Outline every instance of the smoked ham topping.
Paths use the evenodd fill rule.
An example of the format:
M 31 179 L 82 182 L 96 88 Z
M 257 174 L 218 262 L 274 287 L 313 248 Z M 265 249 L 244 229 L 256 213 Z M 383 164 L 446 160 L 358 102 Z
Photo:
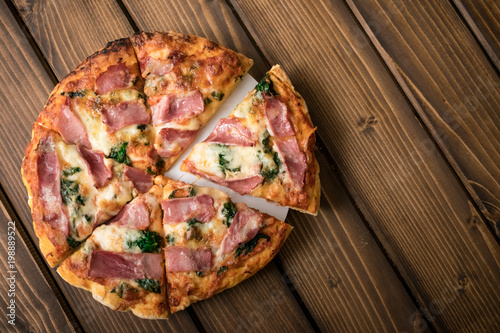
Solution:
M 160 203 L 164 212 L 164 216 L 163 220 L 165 224 L 168 224 L 185 222 L 193 218 L 203 223 L 209 222 L 215 214 L 215 211 L 213 205 L 214 202 L 212 197 L 207 194 L 200 195 L 186 198 L 179 198 L 164 200 Z

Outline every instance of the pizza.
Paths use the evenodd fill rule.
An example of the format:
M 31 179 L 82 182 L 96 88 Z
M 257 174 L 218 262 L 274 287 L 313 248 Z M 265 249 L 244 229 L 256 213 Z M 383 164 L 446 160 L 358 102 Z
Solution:
M 57 265 L 91 234 L 93 229 L 117 214 L 124 205 L 139 193 L 145 193 L 153 184 L 153 177 L 166 171 L 181 152 L 194 139 L 194 135 L 217 110 L 252 65 L 252 60 L 203 38 L 170 32 L 156 34 L 141 33 L 109 43 L 106 47 L 87 58 L 55 87 L 33 128 L 32 139 L 26 150 L 22 168 L 23 178 L 29 194 L 35 231 L 43 254 L 51 266 Z
M 90 291 L 96 300 L 115 310 L 130 311 L 141 318 L 160 319 L 234 286 L 254 274 L 271 261 L 283 245 L 293 227 L 244 203 L 235 203 L 222 191 L 169 179 L 163 175 L 187 148 L 252 66 L 252 60 L 204 38 L 172 32 L 141 33 L 114 41 L 83 61 L 55 87 L 32 129 L 32 138 L 26 149 L 21 172 L 28 192 L 34 227 L 41 251 L 49 264 L 71 285 Z M 314 132 L 305 103 L 282 70 L 275 66 L 228 118 L 222 119 L 206 141 L 195 146 L 181 168 L 226 186 L 242 194 L 249 194 L 312 214 L 316 213 L 319 200 L 319 169 L 313 153 Z
M 216 189 L 197 186 L 165 178 L 161 180 L 163 185 L 163 198 L 161 205 L 164 213 L 163 221 L 166 244 L 164 251 L 170 311 L 174 313 L 200 300 L 208 298 L 226 289 L 230 288 L 254 274 L 267 264 L 276 255 L 291 231 L 291 226 L 269 215 L 248 207 L 245 203 L 233 203 L 225 193 Z
M 167 318 L 169 313 L 166 292 L 164 262 L 162 253 L 163 241 L 162 212 L 160 206 L 162 191 L 159 186 L 153 186 L 147 193 L 141 194 L 125 205 L 119 214 L 110 220 L 107 224 L 97 227 L 90 236 L 75 253 L 62 262 L 57 271 L 63 279 L 74 286 L 91 291 L 94 298 L 103 304 L 115 310 L 130 311 L 141 318 L 156 319 Z
M 257 197 L 310 214 L 317 215 L 320 197 L 319 167 L 314 155 L 315 130 L 310 119 L 305 101 L 294 88 L 285 72 L 278 66 L 274 66 L 257 85 L 235 109 L 228 118 L 221 119 L 213 131 L 204 142 L 196 144 L 190 154 L 182 163 L 181 170 L 189 172 L 231 189 L 242 195 L 248 194 Z

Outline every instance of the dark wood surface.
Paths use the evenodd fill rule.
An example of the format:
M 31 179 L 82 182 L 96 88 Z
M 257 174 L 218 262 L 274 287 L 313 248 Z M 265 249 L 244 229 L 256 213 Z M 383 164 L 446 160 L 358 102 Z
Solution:
M 0 81 L 0 194 L 3 226 L 12 219 L 20 226 L 16 258 L 21 262 L 19 284 L 19 323 L 31 331 L 143 332 L 148 331 L 301 331 L 376 331 L 499 331 L 500 281 L 500 254 L 497 235 L 500 218 L 500 119 L 499 40 L 498 3 L 460 0 L 428 2 L 380 0 L 376 2 L 360 0 L 303 2 L 299 1 L 193 1 L 66 1 L 60 0 L 38 1 L 0 1 L 1 44 Z M 258 80 L 275 62 L 281 64 L 306 100 L 314 123 L 318 126 L 318 159 L 321 167 L 322 199 L 318 217 L 291 212 L 286 220 L 296 228 L 276 259 L 258 274 L 234 288 L 172 316 L 168 321 L 146 321 L 127 313 L 114 312 L 95 302 L 89 293 L 69 286 L 41 260 L 19 171 L 32 124 L 54 85 L 84 58 L 105 45 L 107 41 L 130 35 L 139 30 L 171 30 L 204 36 L 251 57 L 255 63 L 250 73 Z M 6 226 L 0 241 L 4 249 L 7 239 Z M 4 320 L 0 327 L 12 329 Z M 3 278 L 2 290 L 8 287 Z M 0 297 L 6 303 L 7 294 Z

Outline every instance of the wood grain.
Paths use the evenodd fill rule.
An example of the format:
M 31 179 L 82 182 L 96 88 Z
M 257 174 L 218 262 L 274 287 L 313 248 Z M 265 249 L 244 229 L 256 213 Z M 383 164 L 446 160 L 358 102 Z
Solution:
M 500 71 L 500 3 L 495 0 L 485 0 L 481 1 L 467 0 L 452 0 L 455 5 L 486 52 L 498 70 Z
M 320 214 L 315 218 L 291 211 L 287 219 L 295 228 L 279 256 L 285 271 L 285 277 L 290 276 L 292 282 L 320 329 L 326 332 L 334 330 L 355 331 L 411 330 L 413 323 L 426 325 L 424 320 L 419 320 L 415 306 L 370 234 L 335 179 L 333 170 L 322 157 L 321 178 L 325 187 Z M 172 1 L 167 4 L 160 1 L 141 2 L 124 0 L 124 2 L 140 30 L 165 30 L 172 29 L 208 37 L 225 45 L 230 43 L 239 52 L 252 56 L 257 65 L 264 62 L 238 24 L 228 5 L 221 1 Z M 228 293 L 222 293 L 219 298 L 198 304 L 206 311 L 198 314 L 206 327 L 215 328 L 218 320 L 226 323 L 220 327 L 234 327 L 235 320 L 239 320 L 239 327 L 248 326 L 252 321 L 246 318 L 258 318 L 250 330 L 262 330 L 269 318 L 275 318 L 275 308 L 280 308 L 281 296 L 275 292 L 270 298 L 256 299 L 251 315 L 241 313 L 243 320 L 233 317 L 220 319 L 210 310 L 225 303 L 226 297 L 233 297 Z M 255 65 L 257 78 L 262 77 L 269 68 Z M 222 31 L 234 31 L 229 38 L 219 33 Z M 263 280 L 272 283 L 275 279 Z M 378 304 L 369 307 L 365 304 Z M 253 279 L 245 283 L 254 283 Z
M 258 1 L 248 2 L 239 0 L 232 3 L 266 57 L 282 64 L 309 104 L 313 121 L 318 127 L 318 133 L 337 165 L 342 179 L 365 217 L 408 285 L 427 317 L 438 330 L 461 331 L 496 331 L 500 322 L 497 308 L 499 304 L 500 252 L 496 241 L 426 131 L 414 117 L 412 109 L 343 1 L 317 2 L 304 4 L 299 1 Z
M 108 10 L 104 10 L 94 2 L 75 1 L 71 4 L 76 8 L 70 18 L 67 9 L 57 11 L 61 4 L 48 5 L 38 12 L 39 20 L 30 16 L 26 17 L 26 21 L 37 43 L 50 65 L 54 70 L 58 80 L 66 75 L 67 67 L 72 65 L 60 66 L 52 61 L 59 59 L 78 59 L 77 54 L 89 55 L 106 44 L 106 38 L 114 39 L 119 37 L 133 34 L 129 25 L 125 29 L 123 25 L 128 23 L 123 13 L 118 12 L 112 3 L 107 1 L 101 4 Z M 299 328 L 307 332 L 310 328 L 307 319 L 286 286 L 278 282 L 281 278 L 276 268 L 272 265 L 267 271 L 267 281 L 264 276 L 259 274 L 253 277 L 260 287 L 263 294 L 271 294 L 276 287 L 284 301 L 276 311 L 274 318 L 266 317 L 266 325 L 277 330 L 282 327 Z M 161 322 L 149 321 L 140 320 L 129 314 L 115 313 L 93 301 L 89 301 L 80 304 L 76 304 L 78 313 L 83 315 L 82 322 L 91 327 L 102 327 L 113 317 L 112 329 L 119 331 L 130 329 L 130 325 L 135 328 L 141 327 L 141 331 L 147 330 L 138 325 L 145 327 L 150 323 L 160 326 Z M 211 308 L 211 312 L 225 324 L 231 323 L 226 314 L 231 312 L 235 308 L 239 308 L 242 314 L 252 312 L 251 305 L 262 299 L 253 289 L 237 287 L 225 293 L 232 293 L 231 297 L 227 298 L 226 302 L 218 307 L 218 311 Z M 73 52 L 71 48 L 60 48 L 56 45 L 74 45 L 72 30 L 82 29 L 75 24 L 84 20 L 95 11 L 97 13 L 87 25 L 97 25 L 102 27 L 108 34 L 99 34 L 90 29 L 87 34 L 79 35 L 79 53 Z M 68 33 L 52 33 L 59 29 L 60 23 L 45 19 L 50 14 L 44 14 L 45 11 L 61 17 L 62 22 L 67 25 L 63 27 Z M 187 312 L 183 311 L 173 316 L 168 322 L 173 324 L 173 330 L 181 327 L 175 327 L 175 318 L 188 321 Z M 99 14 L 107 11 L 115 13 L 112 21 L 108 21 L 105 16 Z M 232 326 L 224 326 L 216 327 L 212 325 L 215 330 L 231 329 Z M 80 291 L 67 286 L 69 295 Z M 120 24 L 114 25 L 115 20 L 120 20 Z M 69 64 L 75 64 L 81 60 L 69 62 Z M 95 45 L 96 41 L 101 41 L 101 45 Z M 99 313 L 98 317 L 94 319 L 94 313 Z M 212 324 L 202 322 L 203 326 Z M 196 312 L 201 313 L 203 308 Z M 274 279 L 273 283 L 268 281 Z M 25 11 L 21 12 L 25 15 Z
M 378 1 L 376 5 L 369 1 L 356 1 L 348 0 L 347 2 L 353 11 L 398 82 L 407 95 L 421 118 L 468 190 L 492 225 L 499 238 L 500 235 L 500 78 L 472 34 L 453 7 L 451 3 L 443 2 L 430 2 L 425 7 L 416 1 L 401 2 L 396 7 L 391 0 Z
M 0 298 L 4 314 L 11 312 L 7 307 L 13 299 L 14 303 L 14 326 L 7 322 L 12 319 L 4 315 L 0 323 L 0 330 L 4 332 L 10 331 L 15 332 L 48 332 L 63 331 L 70 332 L 74 330 L 53 291 L 45 280 L 21 235 L 19 223 L 14 217 L 10 208 L 5 203 L 5 198 L 0 189 L 0 224 L 2 228 L 0 235 L 0 248 L 2 255 L 0 259 L 2 270 L 2 278 L 0 282 L 1 293 Z M 11 254 L 15 260 L 8 260 Z
M 20 221 L 25 227 L 32 239 L 36 239 L 31 222 L 31 216 L 27 201 L 27 195 L 20 176 L 21 161 L 24 154 L 24 150 L 30 138 L 32 124 L 45 102 L 48 95 L 53 88 L 53 84 L 14 19 L 10 14 L 4 2 L 0 2 L 0 25 L 1 29 L 0 40 L 2 45 L 9 45 L 9 48 L 0 48 L 0 68 L 4 74 L 0 76 L 0 130 L 0 181 L 13 207 L 20 217 Z M 162 330 L 171 331 L 197 331 L 188 314 L 184 312 L 166 321 L 151 321 L 143 320 L 129 313 L 117 313 L 97 303 L 88 292 L 70 286 L 58 276 L 55 270 L 50 270 L 76 314 L 84 329 L 88 331 L 129 332 Z

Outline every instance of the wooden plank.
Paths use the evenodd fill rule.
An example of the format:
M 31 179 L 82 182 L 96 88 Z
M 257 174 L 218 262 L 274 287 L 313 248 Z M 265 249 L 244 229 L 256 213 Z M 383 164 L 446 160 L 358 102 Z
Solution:
M 21 161 L 24 154 L 24 150 L 30 138 L 32 124 L 45 102 L 50 92 L 53 88 L 53 84 L 32 49 L 15 20 L 10 14 L 4 2 L 0 2 L 0 23 L 2 30 L 0 37 L 1 45 L 9 45 L 9 48 L 0 48 L 0 68 L 3 74 L 0 78 L 0 105 L 1 109 L 0 118 L 0 181 L 12 205 L 32 239 L 36 239 L 31 222 L 31 216 L 27 201 L 27 195 L 20 176 Z M 100 331 L 104 329 L 108 331 L 125 332 L 167 330 L 174 331 L 196 331 L 194 324 L 187 313 L 182 313 L 166 321 L 149 321 L 141 319 L 129 313 L 117 313 L 97 303 L 88 292 L 70 286 L 58 276 L 55 270 L 50 270 L 85 330 L 92 331 Z M 42 9 L 40 15 L 44 15 Z
M 262 0 L 249 2 L 237 0 L 231 2 L 266 57 L 280 62 L 289 73 L 297 88 L 309 103 L 313 122 L 318 125 L 318 133 L 337 165 L 342 178 L 364 216 L 371 226 L 421 306 L 422 310 L 437 329 L 455 331 L 498 331 L 500 297 L 498 288 L 500 272 L 500 255 L 498 244 L 426 132 L 415 118 L 412 109 L 345 5 L 342 1 L 303 3 L 295 0 L 270 2 Z
M 0 188 L 0 224 L 3 228 L 0 240 L 0 249 L 2 253 L 0 260 L 3 271 L 0 287 L 2 292 L 0 296 L 2 307 L 6 314 L 0 323 L 0 330 L 4 332 L 11 331 L 15 332 L 42 331 L 51 332 L 60 331 L 75 331 L 69 319 L 65 314 L 55 295 L 31 254 L 22 236 L 20 223 L 14 217 L 10 208 L 6 202 L 3 193 Z
M 498 70 L 500 71 L 500 2 L 493 0 L 482 1 L 466 0 L 453 0 L 453 2 L 488 55 Z
M 114 21 L 120 19 L 120 24 L 115 25 L 107 20 L 107 16 L 99 15 L 93 15 L 92 22 L 87 22 L 86 25 L 96 25 L 107 28 L 108 34 L 92 34 L 92 28 L 89 33 L 78 37 L 79 49 L 78 56 L 70 46 L 74 44 L 73 32 L 82 28 L 75 23 L 85 21 L 85 17 L 95 12 L 97 13 L 116 12 L 117 9 L 114 2 L 110 1 L 85 3 L 76 1 L 71 4 L 75 8 L 70 11 L 65 9 L 58 12 L 58 8 L 63 7 L 58 3 L 50 2 L 43 10 L 51 13 L 55 11 L 65 25 L 66 33 L 50 33 L 57 30 L 60 23 L 44 19 L 49 15 L 38 15 L 43 19 L 37 19 L 27 16 L 26 21 L 44 55 L 51 55 L 46 58 L 56 75 L 59 80 L 66 75 L 68 66 L 79 61 L 73 62 L 82 53 L 82 58 L 91 54 L 97 49 L 105 45 L 107 38 L 115 39 L 119 36 L 132 35 L 131 27 L 124 29 L 123 25 L 127 23 L 125 15 L 121 12 L 114 14 Z M 273 327 L 277 330 L 282 327 L 296 328 L 306 331 L 311 330 L 307 320 L 287 287 L 276 282 L 281 278 L 276 268 L 272 265 L 268 271 L 270 276 L 275 279 L 274 287 L 280 288 L 281 296 L 286 300 L 277 311 L 275 318 L 267 318 L 267 324 L 269 328 Z M 250 313 L 253 309 L 249 306 L 261 297 L 249 288 L 238 287 L 230 291 L 233 295 L 233 299 L 228 299 L 224 305 L 219 307 L 219 311 L 212 310 L 217 318 L 226 318 L 226 314 L 231 312 L 235 308 L 240 308 L 243 313 Z M 115 319 L 111 327 L 118 331 L 126 328 L 129 324 L 121 318 L 128 318 L 131 323 L 135 320 L 126 314 L 112 314 L 107 308 L 99 308 L 100 319 L 111 317 Z M 263 276 L 259 274 L 253 279 L 260 279 L 260 285 L 266 288 L 261 291 L 269 295 L 273 290 L 272 285 L 266 282 Z M 101 320 L 96 320 L 90 315 L 81 320 L 94 327 L 106 324 Z M 79 312 L 86 313 L 93 310 L 92 301 L 87 303 L 77 304 Z M 66 66 L 59 66 L 52 61 L 62 61 L 67 57 L 74 60 Z M 177 313 L 173 318 L 186 318 L 187 312 Z M 231 326 L 214 327 L 218 330 L 231 329 Z M 93 48 L 96 40 L 101 41 L 101 45 Z M 252 300 L 252 303 L 243 303 L 238 300 Z M 63 49 L 56 47 L 58 45 L 69 45 Z M 75 292 L 74 288 L 70 288 L 69 293 Z M 212 324 L 202 322 L 203 326 Z M 24 16 L 27 11 L 21 10 Z M 138 321 L 135 325 L 142 325 Z M 75 12 L 69 17 L 70 12 Z
M 419 2 L 413 1 L 400 2 L 396 7 L 391 0 L 378 1 L 376 5 L 371 1 L 357 1 L 347 0 L 349 5 L 400 85 L 409 98 L 421 118 L 468 190 L 500 238 L 500 134 L 500 79 L 478 43 L 451 4 L 446 2 L 431 2 L 423 8 Z
M 419 320 L 415 306 L 356 212 L 339 186 L 330 165 L 322 158 L 321 172 L 322 182 L 325 186 L 320 214 L 315 218 L 291 211 L 287 220 L 296 228 L 285 245 L 280 256 L 286 275 L 292 277 L 293 285 L 321 330 L 332 331 L 341 326 L 343 331 L 410 330 L 414 323 L 425 325 L 425 321 Z M 222 2 L 204 1 L 174 1 L 167 4 L 160 1 L 144 3 L 125 0 L 125 4 L 140 30 L 161 30 L 172 29 L 204 36 L 222 43 L 232 43 L 237 51 L 254 57 L 255 63 L 262 65 L 263 61 L 228 6 Z M 256 300 L 252 307 L 252 314 L 237 318 L 226 318 L 230 323 L 218 326 L 234 327 L 234 320 L 238 320 L 240 327 L 247 327 L 253 322 L 247 318 L 256 318 L 250 330 L 258 330 L 266 327 L 264 318 L 275 318 L 275 307 L 280 307 L 281 297 L 277 294 L 268 298 Z M 200 303 L 198 307 L 203 307 L 204 313 L 197 312 L 206 327 L 215 328 L 212 322 L 222 320 L 210 310 L 225 302 L 227 297 L 234 297 L 229 293 L 224 293 L 219 296 L 224 299 L 223 303 L 216 300 Z M 253 73 L 257 78 L 262 77 L 269 66 L 258 65 Z M 227 31 L 234 31 L 229 38 L 220 33 L 221 27 L 228 27 Z M 340 202 L 344 203 L 342 209 L 334 208 Z M 360 240 L 358 244 L 351 244 L 356 239 Z M 275 281 L 267 278 L 267 272 L 265 282 Z M 334 280 L 341 280 L 335 286 Z M 379 306 L 369 306 L 365 304 L 376 304 Z

